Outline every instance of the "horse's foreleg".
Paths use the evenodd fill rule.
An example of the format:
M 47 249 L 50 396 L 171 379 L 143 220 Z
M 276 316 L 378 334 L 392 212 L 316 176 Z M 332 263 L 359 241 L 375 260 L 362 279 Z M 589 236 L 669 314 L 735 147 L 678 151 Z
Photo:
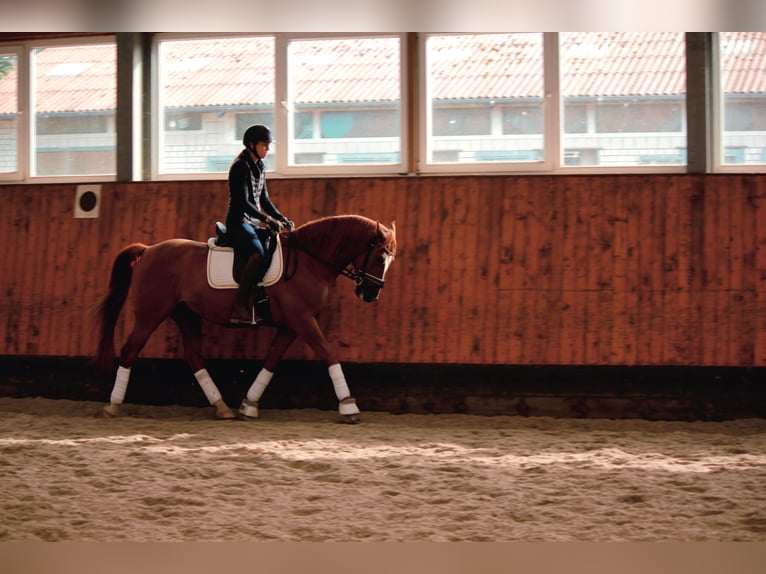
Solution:
M 354 423 L 358 421 L 358 416 L 360 412 L 353 397 L 352 397 L 343 372 L 340 363 L 337 362 L 328 366 L 328 369 L 339 404 L 339 412 L 346 422 Z
M 210 405 L 216 407 L 216 418 L 221 419 L 232 419 L 236 418 L 236 414 L 228 406 L 223 399 L 215 383 L 207 370 L 204 367 L 194 372 L 195 378 L 202 389 Z
M 280 327 L 269 348 L 263 367 L 259 372 L 242 402 L 239 411 L 242 416 L 249 419 L 258 417 L 258 403 L 263 393 L 270 382 L 277 365 L 289 347 L 296 338 L 296 334 L 291 330 Z
M 226 404 L 218 388 L 204 365 L 201 350 L 201 341 L 202 333 L 201 318 L 182 304 L 175 308 L 171 315 L 172 319 L 176 322 L 182 334 L 185 358 L 194 372 L 194 376 L 204 393 L 210 405 L 216 407 L 216 417 L 220 419 L 231 419 L 236 418 L 235 414 Z
M 314 317 L 313 317 L 298 330 L 298 334 L 305 340 L 318 356 L 328 364 L 328 370 L 339 405 L 339 413 L 343 422 L 352 423 L 360 422 L 358 416 L 360 412 L 353 397 L 352 397 L 336 352 L 326 339 Z

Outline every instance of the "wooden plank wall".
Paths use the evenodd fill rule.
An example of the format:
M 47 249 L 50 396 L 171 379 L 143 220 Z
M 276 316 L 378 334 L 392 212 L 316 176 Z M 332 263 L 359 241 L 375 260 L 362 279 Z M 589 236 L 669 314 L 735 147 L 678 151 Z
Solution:
M 379 303 L 366 305 L 355 300 L 351 283 L 341 277 L 320 322 L 339 343 L 345 361 L 366 362 L 571 365 L 766 365 L 766 177 L 748 175 L 499 176 L 290 179 L 269 181 L 271 195 L 282 210 L 299 223 L 325 215 L 356 212 L 386 222 L 396 220 L 400 249 Z M 73 219 L 75 184 L 0 185 L 0 236 L 6 239 L 1 252 L 0 355 L 90 356 L 96 342 L 89 313 L 106 288 L 110 266 L 121 246 L 136 241 L 151 243 L 176 236 L 204 240 L 212 233 L 214 220 L 224 218 L 227 196 L 224 181 L 104 183 L 98 219 Z M 270 328 L 252 331 L 205 326 L 204 353 L 211 358 L 262 358 L 272 333 Z M 165 323 L 150 339 L 143 357 L 181 357 L 181 344 L 174 326 Z M 305 346 L 298 342 L 287 354 L 292 359 L 314 358 Z M 118 345 L 123 341 L 131 322 L 127 317 L 117 328 Z

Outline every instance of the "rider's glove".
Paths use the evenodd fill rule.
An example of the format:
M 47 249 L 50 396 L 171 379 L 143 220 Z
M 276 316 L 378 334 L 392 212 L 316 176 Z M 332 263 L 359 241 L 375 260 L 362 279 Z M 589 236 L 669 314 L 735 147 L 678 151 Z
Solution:
M 277 233 L 281 231 L 282 225 L 281 223 L 272 218 L 267 219 L 267 224 L 271 230 Z

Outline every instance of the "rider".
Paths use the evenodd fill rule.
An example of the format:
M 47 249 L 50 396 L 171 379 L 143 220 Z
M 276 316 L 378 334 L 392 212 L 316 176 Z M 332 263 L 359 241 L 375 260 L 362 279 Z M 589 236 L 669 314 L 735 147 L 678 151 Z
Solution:
M 240 278 L 237 299 L 230 321 L 238 324 L 242 323 L 249 324 L 253 323 L 248 304 L 251 290 L 260 280 L 265 271 L 265 259 L 264 247 L 256 231 L 259 226 L 265 225 L 274 232 L 278 232 L 284 227 L 293 228 L 293 223 L 282 214 L 271 201 L 266 186 L 264 160 L 273 141 L 270 129 L 261 124 L 248 127 L 243 136 L 243 144 L 245 148 L 234 160 L 229 170 L 228 180 L 229 188 L 229 200 L 226 218 L 226 224 L 229 236 L 234 248 L 250 256 Z

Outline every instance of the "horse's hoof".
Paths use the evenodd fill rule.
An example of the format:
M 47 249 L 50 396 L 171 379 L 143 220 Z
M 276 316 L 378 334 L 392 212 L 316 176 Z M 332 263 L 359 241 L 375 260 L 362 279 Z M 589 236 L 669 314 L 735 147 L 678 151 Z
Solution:
M 243 413 L 238 413 L 237 418 L 238 420 L 245 421 L 255 421 L 259 420 L 259 417 L 253 417 L 242 414 Z
M 242 402 L 238 411 L 239 418 L 242 420 L 256 420 L 259 416 L 258 401 L 252 401 L 245 398 Z
M 216 411 L 216 419 L 221 420 L 229 420 L 237 418 L 237 416 L 231 409 L 227 408 L 227 409 Z
M 353 417 L 359 415 L 360 411 L 356 404 L 356 400 L 352 397 L 348 397 L 340 401 L 338 410 L 340 415 L 343 417 Z
M 118 412 L 118 408 L 114 405 L 109 404 L 103 407 L 101 414 L 103 418 L 108 419 L 112 419 L 117 417 L 119 413 Z
M 218 399 L 212 406 L 214 406 L 216 410 L 215 418 L 221 420 L 227 420 L 236 418 L 235 414 L 222 399 Z
M 357 424 L 361 422 L 360 416 L 355 414 L 353 415 L 341 415 L 340 417 L 340 421 L 341 423 L 350 424 Z

